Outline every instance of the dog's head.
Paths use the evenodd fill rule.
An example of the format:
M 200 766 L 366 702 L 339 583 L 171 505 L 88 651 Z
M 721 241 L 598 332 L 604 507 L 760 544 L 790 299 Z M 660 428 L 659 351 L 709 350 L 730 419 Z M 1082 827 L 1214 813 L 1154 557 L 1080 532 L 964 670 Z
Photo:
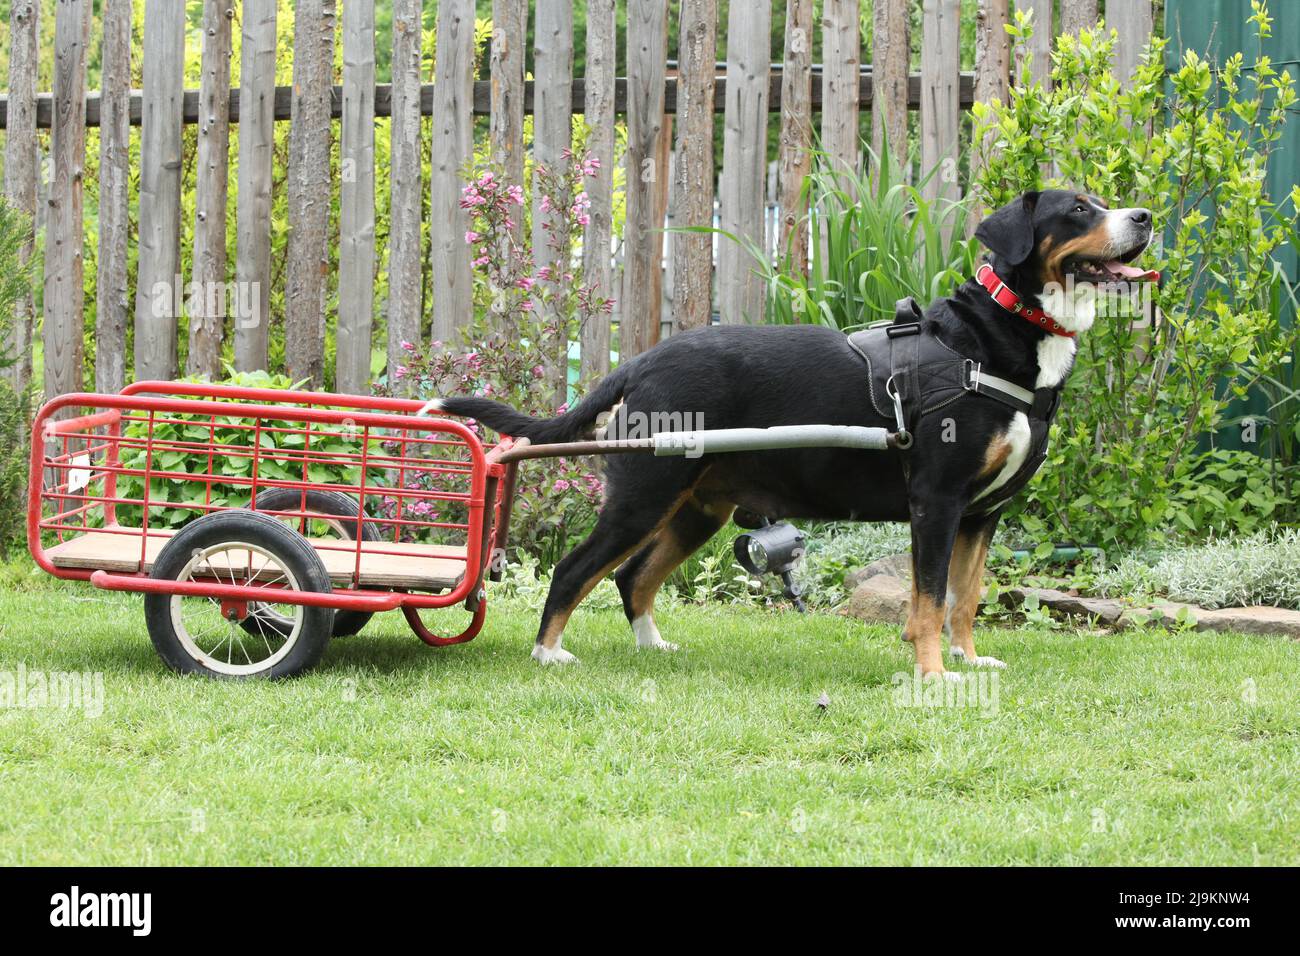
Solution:
M 1005 283 L 1021 296 L 1039 298 L 1045 309 L 1068 327 L 1082 329 L 1090 325 L 1097 285 L 1150 280 L 1155 274 L 1131 265 L 1149 244 L 1153 233 L 1152 212 L 1142 207 L 1111 209 L 1097 197 L 1064 189 L 1026 193 L 984 220 L 974 235 L 993 253 L 993 267 Z M 1088 309 L 1080 309 L 1086 299 Z

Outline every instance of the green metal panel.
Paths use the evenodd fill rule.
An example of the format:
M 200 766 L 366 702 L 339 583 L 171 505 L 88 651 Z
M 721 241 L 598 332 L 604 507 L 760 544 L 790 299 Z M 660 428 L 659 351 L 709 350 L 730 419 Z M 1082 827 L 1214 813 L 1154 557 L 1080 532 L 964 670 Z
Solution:
M 1270 57 L 1275 68 L 1289 70 L 1300 88 L 1300 3 L 1295 0 L 1271 0 L 1268 10 L 1273 18 L 1272 36 L 1264 41 L 1262 48 L 1254 35 L 1254 25 L 1247 22 L 1252 13 L 1250 0 L 1165 0 L 1165 35 L 1171 38 L 1167 51 L 1167 66 L 1176 69 L 1183 50 L 1190 48 L 1209 55 L 1212 62 L 1219 62 L 1240 50 L 1247 67 L 1260 51 Z M 1270 196 L 1276 201 L 1285 200 L 1294 184 L 1300 181 L 1300 117 L 1293 114 L 1288 119 L 1282 136 L 1271 159 L 1267 183 Z M 1277 257 L 1290 278 L 1293 289 L 1300 289 L 1300 250 L 1289 246 L 1278 250 Z M 1250 413 L 1263 416 L 1268 404 L 1260 394 L 1247 401 L 1234 403 L 1228 414 L 1234 416 Z M 1230 427 L 1216 436 L 1216 446 L 1241 449 L 1240 431 Z M 1287 314 L 1283 320 L 1295 321 L 1295 316 Z M 1112 3 L 1133 0 L 1108 0 Z

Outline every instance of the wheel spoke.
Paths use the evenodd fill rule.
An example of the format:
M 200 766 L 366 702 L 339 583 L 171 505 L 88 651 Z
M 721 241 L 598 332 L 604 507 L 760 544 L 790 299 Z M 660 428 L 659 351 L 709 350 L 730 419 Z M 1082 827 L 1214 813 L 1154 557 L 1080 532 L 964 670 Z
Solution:
M 215 670 L 237 676 L 263 672 L 285 656 L 297 641 L 304 617 L 303 606 L 267 600 L 247 601 L 245 618 L 236 621 L 226 616 L 226 602 L 212 595 L 192 596 L 175 595 L 173 616 L 178 636 L 196 657 Z M 179 580 L 199 580 L 241 588 L 298 590 L 298 585 L 291 572 L 275 554 L 244 541 L 210 547 L 197 555 L 179 576 Z M 264 649 L 255 649 L 259 639 Z

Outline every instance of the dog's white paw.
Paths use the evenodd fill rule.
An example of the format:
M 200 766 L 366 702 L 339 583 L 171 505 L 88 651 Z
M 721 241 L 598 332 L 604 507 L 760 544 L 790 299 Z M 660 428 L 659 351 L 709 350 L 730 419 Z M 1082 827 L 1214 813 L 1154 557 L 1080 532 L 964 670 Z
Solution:
M 674 652 L 680 649 L 678 644 L 665 641 L 661 637 L 653 642 L 645 643 L 638 642 L 636 650 L 652 650 L 666 652 Z
M 941 673 L 943 679 L 950 682 L 960 682 L 964 679 L 962 673 L 951 671 L 945 671 Z
M 956 660 L 962 661 L 972 666 L 986 668 L 1001 669 L 1006 667 L 1006 663 L 992 656 L 982 656 L 968 657 L 962 648 L 954 646 L 949 649 L 950 656 Z
M 578 663 L 576 656 L 561 647 L 549 648 L 541 644 L 535 644 L 531 655 L 533 659 L 544 666 L 549 665 L 565 665 Z
M 632 621 L 631 625 L 636 641 L 637 650 L 647 649 L 670 652 L 678 650 L 678 645 L 663 640 L 650 614 L 645 614 Z

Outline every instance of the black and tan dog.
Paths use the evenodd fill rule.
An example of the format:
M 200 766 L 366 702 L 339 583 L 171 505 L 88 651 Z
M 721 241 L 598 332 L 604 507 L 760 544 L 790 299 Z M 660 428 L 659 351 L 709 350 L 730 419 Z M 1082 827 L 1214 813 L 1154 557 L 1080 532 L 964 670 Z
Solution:
M 953 655 L 986 667 L 1003 663 L 976 653 L 972 633 L 986 551 L 1001 509 L 994 493 L 1019 473 L 1031 449 L 1027 415 L 1000 401 L 973 393 L 920 420 L 909 450 L 800 449 L 704 455 L 693 459 L 621 455 L 605 459 L 606 494 L 595 528 L 555 569 L 533 655 L 541 663 L 570 663 L 575 657 L 560 645 L 569 615 L 601 578 L 613 571 L 639 648 L 675 649 L 661 638 L 652 616 L 656 593 L 672 571 L 723 527 L 737 509 L 768 517 L 868 521 L 911 521 L 914 597 L 905 632 L 923 674 L 942 674 L 941 634 L 947 624 Z M 571 411 L 553 420 L 533 419 L 485 398 L 451 398 L 430 403 L 430 409 L 472 417 L 503 433 L 544 443 L 590 438 L 602 417 L 614 410 L 611 425 L 665 413 L 688 414 L 697 426 L 710 429 L 809 424 L 894 426 L 868 398 L 867 368 L 839 330 L 809 326 L 714 327 L 681 334 L 622 364 Z M 1152 236 L 1151 214 L 1143 208 L 1110 209 L 1094 197 L 1062 190 L 1027 194 L 983 221 L 975 234 L 991 252 L 990 267 L 926 310 L 920 328 L 981 370 L 1028 391 L 1059 390 L 1072 366 L 1078 333 L 1092 326 L 1097 285 L 1149 276 L 1130 265 Z

